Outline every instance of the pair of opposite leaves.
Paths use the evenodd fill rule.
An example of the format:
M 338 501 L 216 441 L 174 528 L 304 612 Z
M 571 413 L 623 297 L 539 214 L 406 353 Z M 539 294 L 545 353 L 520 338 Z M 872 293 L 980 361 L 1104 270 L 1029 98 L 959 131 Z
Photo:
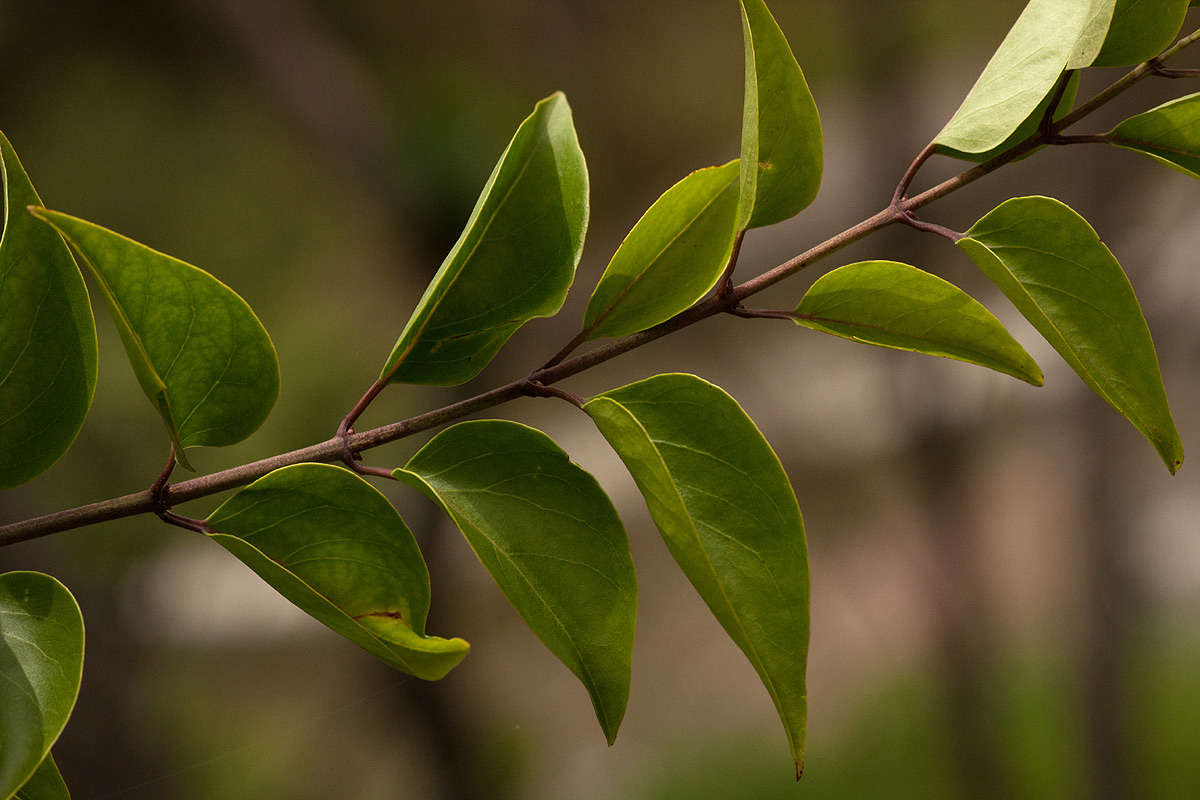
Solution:
M 806 712 L 805 671 L 808 635 L 808 569 L 803 524 L 791 485 L 772 449 L 737 402 L 717 387 L 692 375 L 664 374 L 596 396 L 583 407 L 631 472 L 673 556 L 734 641 L 749 658 L 778 708 L 797 764 L 802 760 Z M 598 483 L 542 432 L 510 421 L 485 420 L 460 423 L 440 432 L 393 475 L 424 492 L 451 517 L 493 579 L 532 630 L 586 687 L 608 741 L 614 740 L 628 700 L 636 608 L 636 581 L 627 536 L 612 504 Z M 213 537 L 300 608 L 396 668 L 429 680 L 440 679 L 467 654 L 467 642 L 426 635 L 430 579 L 414 538 L 386 498 L 359 477 L 337 466 L 302 464 L 274 471 L 235 495 L 205 521 Z

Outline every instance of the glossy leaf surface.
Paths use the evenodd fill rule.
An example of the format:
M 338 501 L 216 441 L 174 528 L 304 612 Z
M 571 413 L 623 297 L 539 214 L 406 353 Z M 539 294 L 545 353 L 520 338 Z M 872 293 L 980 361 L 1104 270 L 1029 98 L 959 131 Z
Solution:
M 592 476 L 578 466 L 545 434 L 517 423 L 495 420 L 462 422 L 435 435 L 395 476 L 426 493 L 451 517 L 494 580 L 531 629 L 585 685 L 609 744 L 614 741 L 628 698 L 636 606 L 636 579 L 626 534 L 609 499 Z
M 580 258 L 588 220 L 588 175 L 566 98 L 558 92 L 538 103 L 533 113 L 520 126 L 493 171 L 461 235 L 423 295 L 381 372 L 383 380 L 448 386 L 465 382 L 480 372 L 517 329 L 533 318 L 553 315 L 561 307 Z
M 387 499 L 363 479 L 342 468 L 323 464 L 301 464 L 278 469 L 249 485 L 217 509 L 206 522 L 213 531 L 211 538 L 235 555 L 286 598 L 325 625 L 397 669 L 426 680 L 438 680 L 461 661 L 470 648 L 466 641 L 426 636 L 425 625 L 430 603 L 429 575 L 423 558 L 409 529 Z
M 73 443 L 91 404 L 97 377 L 97 345 L 94 321 L 83 278 L 62 238 L 28 214 L 27 206 L 42 204 L 9 141 L 0 133 L 0 176 L 3 182 L 3 231 L 0 235 L 0 488 L 14 487 L 29 480 L 52 465 Z
M 1156 56 L 1169 46 L 1180 31 L 1189 6 L 1188 0 L 1116 0 L 1111 23 L 1102 48 L 1092 65 L 1101 67 L 1134 65 Z
M 70 793 L 51 755 L 48 754 L 39 766 L 33 776 L 15 793 L 14 800 L 70 800 Z
M 664 374 L 599 395 L 586 403 L 585 409 L 632 474 L 673 557 L 729 635 L 747 656 L 765 685 L 781 717 L 798 770 L 802 768 L 807 714 L 805 674 L 809 631 L 809 575 L 803 523 L 791 485 L 774 451 L 735 400 L 716 386 L 689 374 Z
M 266 419 L 279 393 L 279 369 L 273 344 L 258 318 L 242 298 L 207 272 L 92 223 L 55 211 L 37 209 L 33 213 L 57 229 L 97 280 L 107 300 L 139 383 L 164 421 L 181 463 L 188 464 L 183 448 L 194 446 L 221 446 L 236 443 L 253 433 Z
M 745 87 L 742 136 L 739 229 L 765 226 L 790 218 L 808 206 L 818 194 L 823 170 L 823 144 L 820 117 L 803 73 L 787 40 L 763 0 L 741 0 L 745 49 Z
M 79 608 L 69 591 L 51 576 L 33 572 L 10 572 L 0 575 L 0 690 L 0 798 L 9 798 L 32 777 L 46 758 L 66 724 L 76 700 L 81 680 L 84 645 L 84 626 Z
M 585 314 L 584 327 L 592 338 L 623 335 L 643 330 L 673 317 L 704 296 L 721 276 L 731 254 L 738 203 L 739 166 L 736 160 L 725 165 L 697 170 L 674 185 L 649 208 L 618 248 L 593 293 Z
M 795 311 L 795 324 L 863 343 L 950 358 L 991 368 L 1040 387 L 1044 380 L 1040 369 L 1031 357 L 986 308 L 951 283 L 909 265 L 890 261 L 869 261 L 844 266 L 827 273 L 812 285 Z
M 1130 282 L 1119 263 L 1088 223 L 1065 204 L 1047 197 L 1024 197 L 1008 200 L 979 220 L 958 244 L 997 285 L 1029 321 L 1082 378 L 1087 385 L 1133 423 L 1155 447 L 1173 474 L 1183 462 L 1183 448 L 1169 409 L 1150 332 Z
M 934 141 L 940 146 L 965 153 L 984 153 L 1004 143 L 1033 113 L 1045 100 L 1068 65 L 1085 66 L 1099 52 L 1112 11 L 1113 0 L 1031 0 L 987 65 L 960 107 Z
M 1195 93 L 1169 102 L 1119 123 L 1110 133 L 1113 144 L 1148 156 L 1192 177 L 1200 177 L 1200 93 Z

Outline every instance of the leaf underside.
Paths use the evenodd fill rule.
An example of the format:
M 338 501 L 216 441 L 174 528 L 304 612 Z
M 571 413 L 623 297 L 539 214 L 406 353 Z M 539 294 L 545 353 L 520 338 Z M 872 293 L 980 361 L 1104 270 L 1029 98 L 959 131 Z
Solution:
M 67 722 L 78 695 L 82 673 L 84 642 L 83 620 L 78 606 L 66 587 L 50 576 L 33 572 L 10 572 L 0 575 L 0 686 L 4 687 L 0 694 L 0 798 L 10 797 L 30 779 L 44 762 Z
M 985 153 L 1001 145 L 1030 118 L 1051 92 L 1065 69 L 1086 66 L 1095 58 L 1103 42 L 1112 13 L 1113 0 L 1031 0 L 988 63 L 959 108 L 934 141 L 938 146 L 963 153 Z
M 588 174 L 565 96 L 560 92 L 541 101 L 519 128 L 491 174 L 460 237 L 421 298 L 381 372 L 381 380 L 447 386 L 461 384 L 479 373 L 517 329 L 531 319 L 554 315 L 564 302 L 581 255 L 589 215 Z
M 46 470 L 70 447 L 82 425 L 92 401 L 97 375 L 97 339 L 91 307 L 83 278 L 62 238 L 28 214 L 27 206 L 42 204 L 9 141 L 0 133 L 0 177 L 3 181 L 3 231 L 0 235 L 0 489 L 20 485 Z
M 585 409 L 630 471 L 669 550 L 716 618 L 754 666 L 779 712 L 798 771 L 802 768 L 807 714 L 805 678 L 809 628 L 809 575 L 804 527 L 791 485 L 775 453 L 737 402 L 719 388 L 690 374 L 663 374 L 600 395 L 586 402 Z
M 841 267 L 828 273 L 813 284 L 796 309 L 796 324 L 863 343 L 955 359 L 1000 371 L 1036 386 L 1043 385 L 1042 372 L 1032 358 L 985 307 L 952 284 L 910 265 L 889 261 L 867 261 Z
M 427 636 L 424 629 L 431 599 L 427 566 L 410 531 L 387 499 L 363 479 L 342 468 L 323 464 L 301 464 L 278 469 L 248 486 L 217 509 L 207 520 L 212 539 L 235 555 L 286 598 L 325 625 L 397 669 L 426 680 L 438 680 L 461 661 L 470 647 L 464 640 Z
M 584 683 L 609 744 L 615 739 L 628 699 L 636 606 L 636 579 L 626 533 L 608 497 L 591 475 L 573 463 L 549 437 L 534 429 L 501 419 L 464 422 L 440 432 L 393 475 L 427 494 L 452 518 L 485 568 L 534 633 Z
M 90 222 L 40 207 L 32 212 L 63 235 L 80 261 L 92 272 L 106 298 L 132 366 L 142 388 L 164 421 L 180 462 L 189 467 L 184 448 L 192 446 L 225 446 L 245 439 L 263 423 L 276 401 L 279 387 L 279 372 L 274 346 L 258 318 L 243 299 L 209 273 Z
M 1173 474 L 1183 462 L 1183 447 L 1170 412 L 1151 335 L 1131 285 L 1123 269 L 1086 220 L 1058 200 L 1035 196 L 1010 199 L 980 219 L 958 243 L 1093 391 L 1126 417 L 1155 447 Z

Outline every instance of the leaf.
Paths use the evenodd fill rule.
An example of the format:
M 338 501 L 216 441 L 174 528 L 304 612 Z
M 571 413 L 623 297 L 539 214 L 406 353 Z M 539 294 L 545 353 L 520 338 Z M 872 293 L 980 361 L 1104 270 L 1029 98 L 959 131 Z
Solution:
M 823 167 L 823 148 L 820 118 L 808 85 L 788 42 L 763 0 L 741 0 L 746 62 L 742 137 L 739 230 L 773 224 L 789 218 L 806 208 L 815 198 L 819 190 Z
M 559 92 L 539 102 L 531 115 L 522 123 L 492 173 L 460 237 L 422 297 L 381 372 L 381 380 L 446 386 L 461 384 L 479 373 L 517 329 L 533 318 L 554 315 L 563 303 L 580 258 L 588 220 L 588 174 L 565 95 Z
M 989 161 L 1037 132 L 1048 107 L 1057 93 L 1058 83 L 1056 82 L 1033 112 L 1000 144 L 986 151 L 978 153 L 969 153 L 938 145 L 936 153 L 977 163 Z M 1064 116 L 1072 110 L 1077 95 L 1080 78 L 1080 73 L 1074 70 L 1069 77 L 1054 115 L 1055 120 Z M 1042 148 L 1038 147 L 1019 157 L 1017 161 L 1025 159 Z
M 394 476 L 426 493 L 453 519 L 486 569 L 534 633 L 584 683 L 609 744 L 614 741 L 627 704 L 636 608 L 636 579 L 626 534 L 613 506 L 595 479 L 577 465 L 544 433 L 513 422 L 482 419 L 453 425 L 433 438 Z
M 73 443 L 91 404 L 97 377 L 97 342 L 93 317 L 84 280 L 60 236 L 32 219 L 25 207 L 42 204 L 9 141 L 0 133 L 0 179 L 3 183 L 3 232 L 0 236 L 0 489 L 23 484 L 52 465 Z
M 951 283 L 914 267 L 893 261 L 867 261 L 840 267 L 824 275 L 811 286 L 794 313 L 798 325 L 867 344 L 946 357 L 994 369 L 1040 387 L 1044 381 L 1041 370 L 1031 357 L 986 308 Z
M 1137 64 L 1158 55 L 1170 45 L 1182 27 L 1189 5 L 1188 0 L 1116 0 L 1111 23 L 1101 51 L 1092 64 L 1097 67 L 1126 66 Z
M 803 522 L 790 483 L 775 453 L 740 406 L 721 389 L 692 375 L 666 373 L 593 397 L 584 407 L 632 474 L 672 555 L 729 635 L 749 659 L 765 685 L 781 717 L 798 771 L 802 768 L 807 714 L 805 675 L 809 628 L 809 575 Z
M 183 449 L 192 446 L 225 446 L 245 439 L 263 423 L 278 396 L 279 372 L 274 346 L 258 318 L 242 298 L 207 272 L 92 223 L 55 211 L 37 207 L 32 213 L 58 230 L 96 279 L 107 300 L 138 381 L 164 421 L 180 462 L 191 469 Z
M 722 275 L 731 253 L 738 202 L 738 161 L 695 171 L 674 185 L 651 206 L 626 237 L 614 255 L 592 295 L 585 314 L 584 327 L 590 338 L 625 335 L 649 328 L 670 318 L 704 296 Z
M 1192 177 L 1200 178 L 1200 92 L 1165 103 L 1151 110 L 1122 121 L 1109 134 L 1113 145 L 1138 152 Z
M 12 800 L 70 800 L 70 794 L 64 781 L 51 755 L 47 754 L 35 772 L 17 792 Z
M 330 465 L 306 463 L 280 468 L 257 480 L 220 506 L 206 521 L 212 539 L 239 558 L 283 596 L 322 623 L 395 668 L 425 680 L 439 680 L 464 658 L 470 646 L 463 639 L 444 639 L 424 634 L 430 602 L 429 574 L 413 535 L 388 500 L 368 483 L 347 470 Z
M 1009 199 L 980 219 L 957 244 L 965 251 L 1080 376 L 1088 386 L 1134 424 L 1155 447 L 1173 474 L 1183 462 L 1183 448 L 1169 409 L 1151 336 L 1131 284 L 1116 259 L 1084 218 L 1062 203 L 1046 196 Z
M 1085 66 L 1094 58 L 1102 43 L 1114 0 L 1031 0 L 1026 7 L 955 114 L 934 140 L 937 145 L 964 153 L 984 153 L 1004 143 L 1043 103 L 1065 69 Z
M 26 783 L 44 761 L 66 724 L 78 695 L 82 673 L 84 630 L 80 609 L 67 588 L 50 576 L 34 572 L 8 572 L 0 576 L 0 686 L 4 687 L 0 694 L 0 798 L 9 798 Z

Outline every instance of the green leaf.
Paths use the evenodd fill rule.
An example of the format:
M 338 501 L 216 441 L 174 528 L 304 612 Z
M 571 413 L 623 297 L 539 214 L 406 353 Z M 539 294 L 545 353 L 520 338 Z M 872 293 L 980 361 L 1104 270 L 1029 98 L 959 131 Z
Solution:
M 194 446 L 223 446 L 239 442 L 255 431 L 268 415 L 278 395 L 279 373 L 274 346 L 258 318 L 244 300 L 209 273 L 94 224 L 59 212 L 40 208 L 30 210 L 61 233 L 80 260 L 92 272 L 107 299 L 133 369 L 143 389 L 163 419 L 181 463 L 190 468 L 183 448 Z
M 12 800 L 70 800 L 70 793 L 51 755 L 47 754 L 33 775 L 17 792 Z
M 909 265 L 891 261 L 867 261 L 840 267 L 823 276 L 811 286 L 796 310 L 794 320 L 798 325 L 867 344 L 946 357 L 994 369 L 1040 387 L 1043 382 L 1042 370 L 985 307 L 949 282 Z
M 763 0 L 741 0 L 746 65 L 742 139 L 740 205 L 737 229 L 765 226 L 790 218 L 808 206 L 818 194 L 823 170 L 823 148 L 820 118 L 808 85 L 788 42 Z
M 1188 0 L 1116 0 L 1111 23 L 1101 51 L 1092 64 L 1099 67 L 1126 66 L 1140 63 L 1158 55 L 1170 45 L 1182 27 L 1189 5 Z
M 970 153 L 939 145 L 936 149 L 936 153 L 977 163 L 985 162 L 999 155 L 1037 132 L 1048 108 L 1057 92 L 1057 82 L 1050 89 L 1042 101 L 1026 119 L 1000 144 L 986 151 L 978 153 Z M 1079 71 L 1073 71 L 1069 77 L 1054 115 L 1055 120 L 1064 116 L 1072 110 L 1077 95 L 1080 78 Z M 1042 148 L 1038 147 L 1015 160 L 1022 160 Z
M 647 210 L 617 250 L 592 295 L 585 314 L 584 327 L 590 338 L 624 335 L 642 330 L 669 319 L 704 296 L 720 278 L 731 255 L 738 202 L 738 161 L 719 167 L 710 167 L 693 172 L 670 188 Z
M 636 579 L 626 533 L 609 499 L 594 478 L 578 466 L 544 433 L 516 423 L 492 419 L 461 423 L 440 432 L 393 475 L 426 493 L 453 519 L 488 572 L 532 630 L 587 688 L 602 728 L 610 744 L 614 741 L 628 700 L 636 605 Z
M 1146 112 L 1122 121 L 1109 134 L 1114 145 L 1138 152 L 1192 177 L 1200 178 L 1200 93 L 1195 93 L 1166 103 Z
M 44 761 L 66 724 L 76 700 L 81 681 L 84 644 L 83 619 L 78 605 L 66 587 L 50 576 L 34 572 L 10 572 L 0 575 L 0 686 L 4 687 L 0 694 L 0 798 L 9 798 L 26 783 Z
M 219 507 L 206 521 L 212 539 L 231 552 L 290 601 L 328 627 L 399 670 L 426 680 L 440 680 L 467 655 L 469 644 L 462 640 L 426 636 L 425 626 L 430 604 L 429 574 L 413 535 L 388 500 L 368 483 L 347 470 L 330 465 L 306 463 L 278 469 L 257 480 Z
M 1084 218 L 1062 203 L 1048 197 L 1023 197 L 1008 200 L 979 220 L 957 244 L 967 253 L 1079 375 L 1087 385 L 1133 423 L 1155 447 L 1173 474 L 1183 462 L 1183 449 L 1168 404 L 1151 335 L 1130 282 L 1116 259 Z
M 522 123 L 494 169 L 460 237 L 419 302 L 382 370 L 381 380 L 447 386 L 463 383 L 479 373 L 517 329 L 533 318 L 554 315 L 562 305 L 580 259 L 588 220 L 588 174 L 565 95 L 559 92 L 539 102 L 531 115 Z
M 802 768 L 807 714 L 805 675 L 809 629 L 809 575 L 804 527 L 794 494 L 780 462 L 756 426 L 733 399 L 719 388 L 692 375 L 664 374 L 593 397 L 584 407 L 632 474 L 672 555 L 729 635 L 749 659 L 765 685 L 781 717 L 798 771 Z
M 1086 66 L 1094 58 L 1102 43 L 1114 0 L 1031 0 L 1008 34 L 955 114 L 934 140 L 937 145 L 964 153 L 984 153 L 1004 143 L 1044 102 L 1065 69 Z
M 0 133 L 0 176 L 3 192 L 3 232 L 0 236 L 0 489 L 20 485 L 47 469 L 68 449 L 80 429 L 92 401 L 97 375 L 97 345 L 94 321 L 84 281 L 68 249 L 57 234 L 32 219 L 25 207 L 42 204 L 9 141 Z

